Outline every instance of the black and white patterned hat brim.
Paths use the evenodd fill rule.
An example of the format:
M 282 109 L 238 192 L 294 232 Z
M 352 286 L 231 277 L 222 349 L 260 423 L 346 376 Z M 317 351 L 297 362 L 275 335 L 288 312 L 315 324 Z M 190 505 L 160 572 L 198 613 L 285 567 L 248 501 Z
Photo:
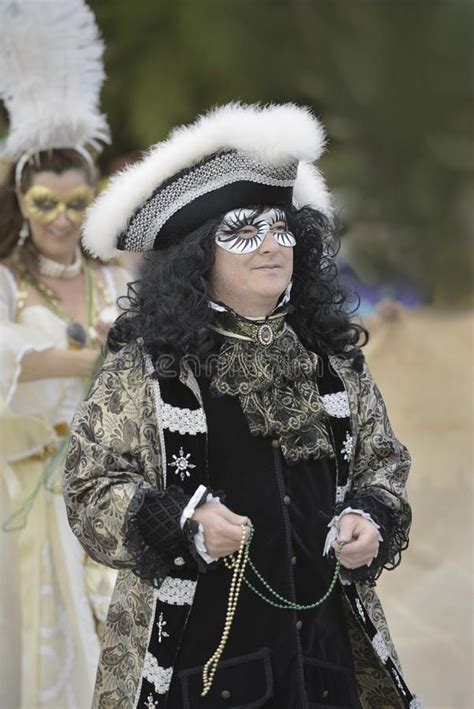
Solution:
M 208 219 L 245 204 L 284 203 L 291 205 L 293 187 L 296 177 L 297 163 L 275 167 L 256 162 L 251 156 L 232 151 L 228 151 L 213 156 L 193 169 L 185 171 L 174 179 L 165 187 L 159 188 L 132 217 L 126 230 L 119 237 L 118 248 L 122 250 L 141 252 L 157 248 L 167 248 L 174 236 L 193 229 Z
M 113 178 L 109 186 L 89 209 L 84 227 L 83 244 L 88 251 L 105 260 L 117 255 L 119 249 L 139 252 L 167 246 L 171 237 L 196 226 L 216 214 L 251 203 L 291 203 L 293 198 L 300 207 L 310 205 L 331 218 L 332 211 L 331 199 L 322 176 L 312 163 L 319 157 L 324 147 L 325 138 L 322 126 L 309 109 L 291 104 L 265 106 L 230 104 L 210 111 L 190 125 L 175 129 L 167 140 L 153 147 L 141 162 L 131 166 Z

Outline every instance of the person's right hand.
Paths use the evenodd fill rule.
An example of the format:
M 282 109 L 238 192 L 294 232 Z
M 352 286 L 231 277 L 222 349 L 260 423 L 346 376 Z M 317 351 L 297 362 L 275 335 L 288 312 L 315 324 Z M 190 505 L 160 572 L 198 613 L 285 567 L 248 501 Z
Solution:
M 221 503 L 213 502 L 207 502 L 195 510 L 192 518 L 203 525 L 205 546 L 208 552 L 213 558 L 219 558 L 227 556 L 237 551 L 240 546 L 243 532 L 242 525 L 249 523 L 248 517 L 241 516 L 234 513 Z M 250 533 L 250 525 L 245 532 L 247 540 Z

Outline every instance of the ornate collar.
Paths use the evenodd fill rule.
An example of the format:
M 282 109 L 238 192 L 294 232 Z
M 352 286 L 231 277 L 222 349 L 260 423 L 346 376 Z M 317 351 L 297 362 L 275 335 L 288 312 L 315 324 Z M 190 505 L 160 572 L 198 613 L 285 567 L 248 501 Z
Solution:
M 238 397 L 252 435 L 278 438 L 284 458 L 290 464 L 311 458 L 334 457 L 334 451 L 326 421 L 325 411 L 317 385 L 318 359 L 316 354 L 305 349 L 290 327 L 286 327 L 271 345 L 257 346 L 247 337 L 227 336 L 221 345 L 211 378 L 210 392 L 218 396 L 226 395 Z
M 80 275 L 82 268 L 82 258 L 80 248 L 76 247 L 74 262 L 68 266 L 61 264 L 40 254 L 38 261 L 38 269 L 40 274 L 44 276 L 63 279 L 70 279 Z
M 264 348 L 269 346 L 288 329 L 285 322 L 286 316 L 292 309 L 290 302 L 292 284 L 291 281 L 280 297 L 276 307 L 270 315 L 264 318 L 253 318 L 241 316 L 224 303 L 216 301 L 209 300 L 208 304 L 213 313 L 213 320 L 212 329 L 222 335 L 241 340 L 252 342 Z
M 213 323 L 211 326 L 213 330 L 225 336 L 242 340 L 253 342 L 264 348 L 269 346 L 286 330 L 286 311 L 275 313 L 263 319 L 244 318 L 226 306 L 226 308 L 218 311 L 213 308 Z

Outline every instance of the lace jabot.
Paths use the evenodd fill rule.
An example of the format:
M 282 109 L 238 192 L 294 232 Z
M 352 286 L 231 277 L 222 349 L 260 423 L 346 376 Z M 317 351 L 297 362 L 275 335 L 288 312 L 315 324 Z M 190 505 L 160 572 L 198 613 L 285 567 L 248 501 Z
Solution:
M 264 320 L 246 320 L 227 308 L 224 312 L 214 312 L 214 329 L 223 335 L 223 342 L 219 352 L 210 387 L 211 392 L 217 395 L 238 396 L 252 435 L 278 438 L 284 458 L 289 464 L 312 458 L 335 457 L 326 422 L 326 416 L 317 386 L 317 375 L 318 361 L 317 355 L 305 349 L 291 329 L 284 322 L 284 313 L 279 312 Z M 273 331 L 270 337 L 257 336 L 268 327 Z

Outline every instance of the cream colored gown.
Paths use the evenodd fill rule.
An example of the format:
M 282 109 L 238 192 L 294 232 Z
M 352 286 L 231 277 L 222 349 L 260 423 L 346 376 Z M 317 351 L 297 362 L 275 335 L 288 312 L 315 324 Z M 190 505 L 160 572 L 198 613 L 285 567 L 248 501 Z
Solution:
M 57 453 L 54 460 L 48 451 L 60 442 L 57 431 L 69 424 L 85 392 L 86 383 L 80 378 L 45 379 L 27 383 L 18 383 L 22 358 L 27 352 L 40 351 L 52 347 L 67 348 L 65 322 L 44 305 L 31 305 L 17 310 L 17 287 L 10 270 L 0 265 L 0 463 L 1 467 L 0 532 L 0 709 L 90 709 L 99 652 L 98 630 L 105 619 L 116 573 L 89 559 L 68 526 L 61 488 L 61 455 Z M 113 302 L 125 290 L 126 274 L 121 268 L 102 268 L 103 279 Z M 117 314 L 115 309 L 101 312 L 102 319 L 113 319 Z

